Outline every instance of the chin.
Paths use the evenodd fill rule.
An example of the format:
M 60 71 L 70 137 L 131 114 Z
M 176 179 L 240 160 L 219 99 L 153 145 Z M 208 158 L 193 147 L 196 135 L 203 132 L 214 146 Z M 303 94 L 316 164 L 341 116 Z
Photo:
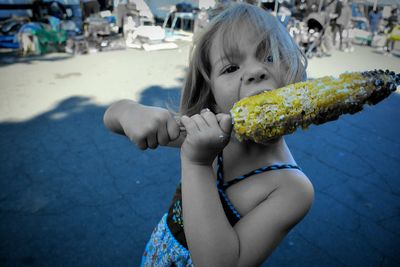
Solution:
M 263 145 L 267 146 L 269 145 L 273 145 L 281 141 L 283 138 L 281 135 L 280 137 L 276 137 L 271 139 L 266 140 L 260 143 L 259 142 L 255 142 L 252 140 L 243 140 L 242 143 L 250 145 L 256 144 L 257 145 Z M 240 142 L 239 139 L 238 142 Z
M 274 144 L 282 140 L 284 138 L 281 136 L 273 138 L 272 139 L 266 140 L 264 144 Z

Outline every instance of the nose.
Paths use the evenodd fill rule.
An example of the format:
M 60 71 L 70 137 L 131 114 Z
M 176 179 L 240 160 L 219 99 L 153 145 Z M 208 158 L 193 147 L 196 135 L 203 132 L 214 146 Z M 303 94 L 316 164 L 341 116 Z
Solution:
M 253 68 L 248 70 L 244 75 L 243 78 L 243 82 L 247 85 L 254 83 L 258 83 L 262 81 L 267 79 L 267 70 L 260 66 L 254 66 Z

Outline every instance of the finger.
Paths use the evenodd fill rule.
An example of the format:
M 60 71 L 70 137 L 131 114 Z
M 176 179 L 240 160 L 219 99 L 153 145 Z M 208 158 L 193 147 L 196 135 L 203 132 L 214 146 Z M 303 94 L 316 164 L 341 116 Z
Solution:
M 230 115 L 228 114 L 221 113 L 216 115 L 217 120 L 222 131 L 227 134 L 230 134 L 232 130 L 233 125 L 232 123 L 232 119 Z
M 173 118 L 169 118 L 167 122 L 167 129 L 170 141 L 172 141 L 178 138 L 180 133 L 180 129 L 179 125 L 175 119 Z
M 162 123 L 158 129 L 157 134 L 157 140 L 158 144 L 163 145 L 164 145 L 168 144 L 169 140 L 168 130 L 167 129 L 167 125 Z
M 155 133 L 151 133 L 153 134 L 149 134 L 147 138 L 147 146 L 152 149 L 155 149 L 158 145 L 157 138 L 157 134 Z
M 202 116 L 203 115 L 197 114 L 196 114 L 191 117 L 196 123 L 200 131 L 203 129 L 203 130 L 207 128 L 209 128 L 209 126 L 205 120 Z
M 131 128 L 127 127 L 125 128 L 124 129 L 124 133 L 130 141 L 138 147 L 138 148 L 142 150 L 146 150 L 148 148 L 145 135 L 138 134 L 133 130 L 135 129 L 129 129 Z
M 194 133 L 199 131 L 199 129 L 196 123 L 193 119 L 188 117 L 189 116 L 184 115 L 181 119 L 181 122 L 185 128 L 187 133 L 190 134 Z
M 209 111 L 203 112 L 202 111 L 201 115 L 209 126 L 213 128 L 218 127 L 219 127 L 218 121 L 216 115 L 212 112 L 208 110 Z
M 135 142 L 132 138 L 131 141 L 133 142 L 140 148 L 138 149 L 145 150 L 148 148 L 147 143 L 145 138 L 140 138 L 142 139 L 137 139 Z
M 206 108 L 205 108 L 201 110 L 200 113 L 201 114 L 206 112 L 210 112 L 210 109 Z

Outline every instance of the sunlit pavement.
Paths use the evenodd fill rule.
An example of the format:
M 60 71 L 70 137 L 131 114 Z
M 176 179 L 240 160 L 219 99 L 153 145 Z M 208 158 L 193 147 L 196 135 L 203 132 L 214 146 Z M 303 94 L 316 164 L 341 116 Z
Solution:
M 178 151 L 169 147 L 144 152 L 137 149 L 126 138 L 109 133 L 102 124 L 102 116 L 108 104 L 120 98 L 128 97 L 150 105 L 177 105 L 189 50 L 189 44 L 181 44 L 181 50 L 148 53 L 130 50 L 83 56 L 69 57 L 55 55 L 12 63 L 12 59 L 6 57 L 0 69 L 0 266 L 138 266 L 145 245 L 154 227 L 167 209 L 180 175 Z M 400 244 L 400 140 L 400 94 L 396 92 L 377 106 L 367 107 L 360 114 L 343 116 L 340 120 L 319 126 L 312 126 L 306 131 L 300 131 L 285 137 L 298 163 L 313 182 L 316 193 L 313 207 L 305 219 L 291 231 L 264 266 L 400 266 L 399 248 Z M 354 53 L 335 52 L 331 58 L 315 58 L 310 60 L 309 76 L 335 75 L 348 70 L 365 70 L 377 68 L 388 68 L 400 73 L 400 58 L 383 56 L 366 47 L 357 47 Z

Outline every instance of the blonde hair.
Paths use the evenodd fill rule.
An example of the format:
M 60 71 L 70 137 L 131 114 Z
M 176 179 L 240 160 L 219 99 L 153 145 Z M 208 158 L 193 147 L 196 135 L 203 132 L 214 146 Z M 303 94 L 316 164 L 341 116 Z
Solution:
M 305 56 L 280 22 L 268 12 L 260 8 L 249 4 L 242 3 L 238 4 L 234 4 L 214 18 L 211 21 L 194 42 L 194 45 L 190 59 L 190 63 L 181 98 L 180 107 L 180 114 L 190 116 L 200 112 L 204 108 L 208 108 L 215 112 L 215 101 L 211 89 L 210 83 L 211 63 L 209 58 L 211 46 L 217 35 L 221 38 L 226 56 L 232 55 L 235 51 L 239 51 L 236 40 L 240 38 L 237 34 L 237 28 L 246 26 L 254 30 L 254 36 L 256 36 L 259 46 L 263 51 L 263 56 L 270 55 L 274 59 L 273 66 L 286 71 L 279 72 L 285 74 L 280 77 L 275 77 L 281 82 L 281 86 L 304 80 L 306 79 L 306 72 L 307 60 Z

